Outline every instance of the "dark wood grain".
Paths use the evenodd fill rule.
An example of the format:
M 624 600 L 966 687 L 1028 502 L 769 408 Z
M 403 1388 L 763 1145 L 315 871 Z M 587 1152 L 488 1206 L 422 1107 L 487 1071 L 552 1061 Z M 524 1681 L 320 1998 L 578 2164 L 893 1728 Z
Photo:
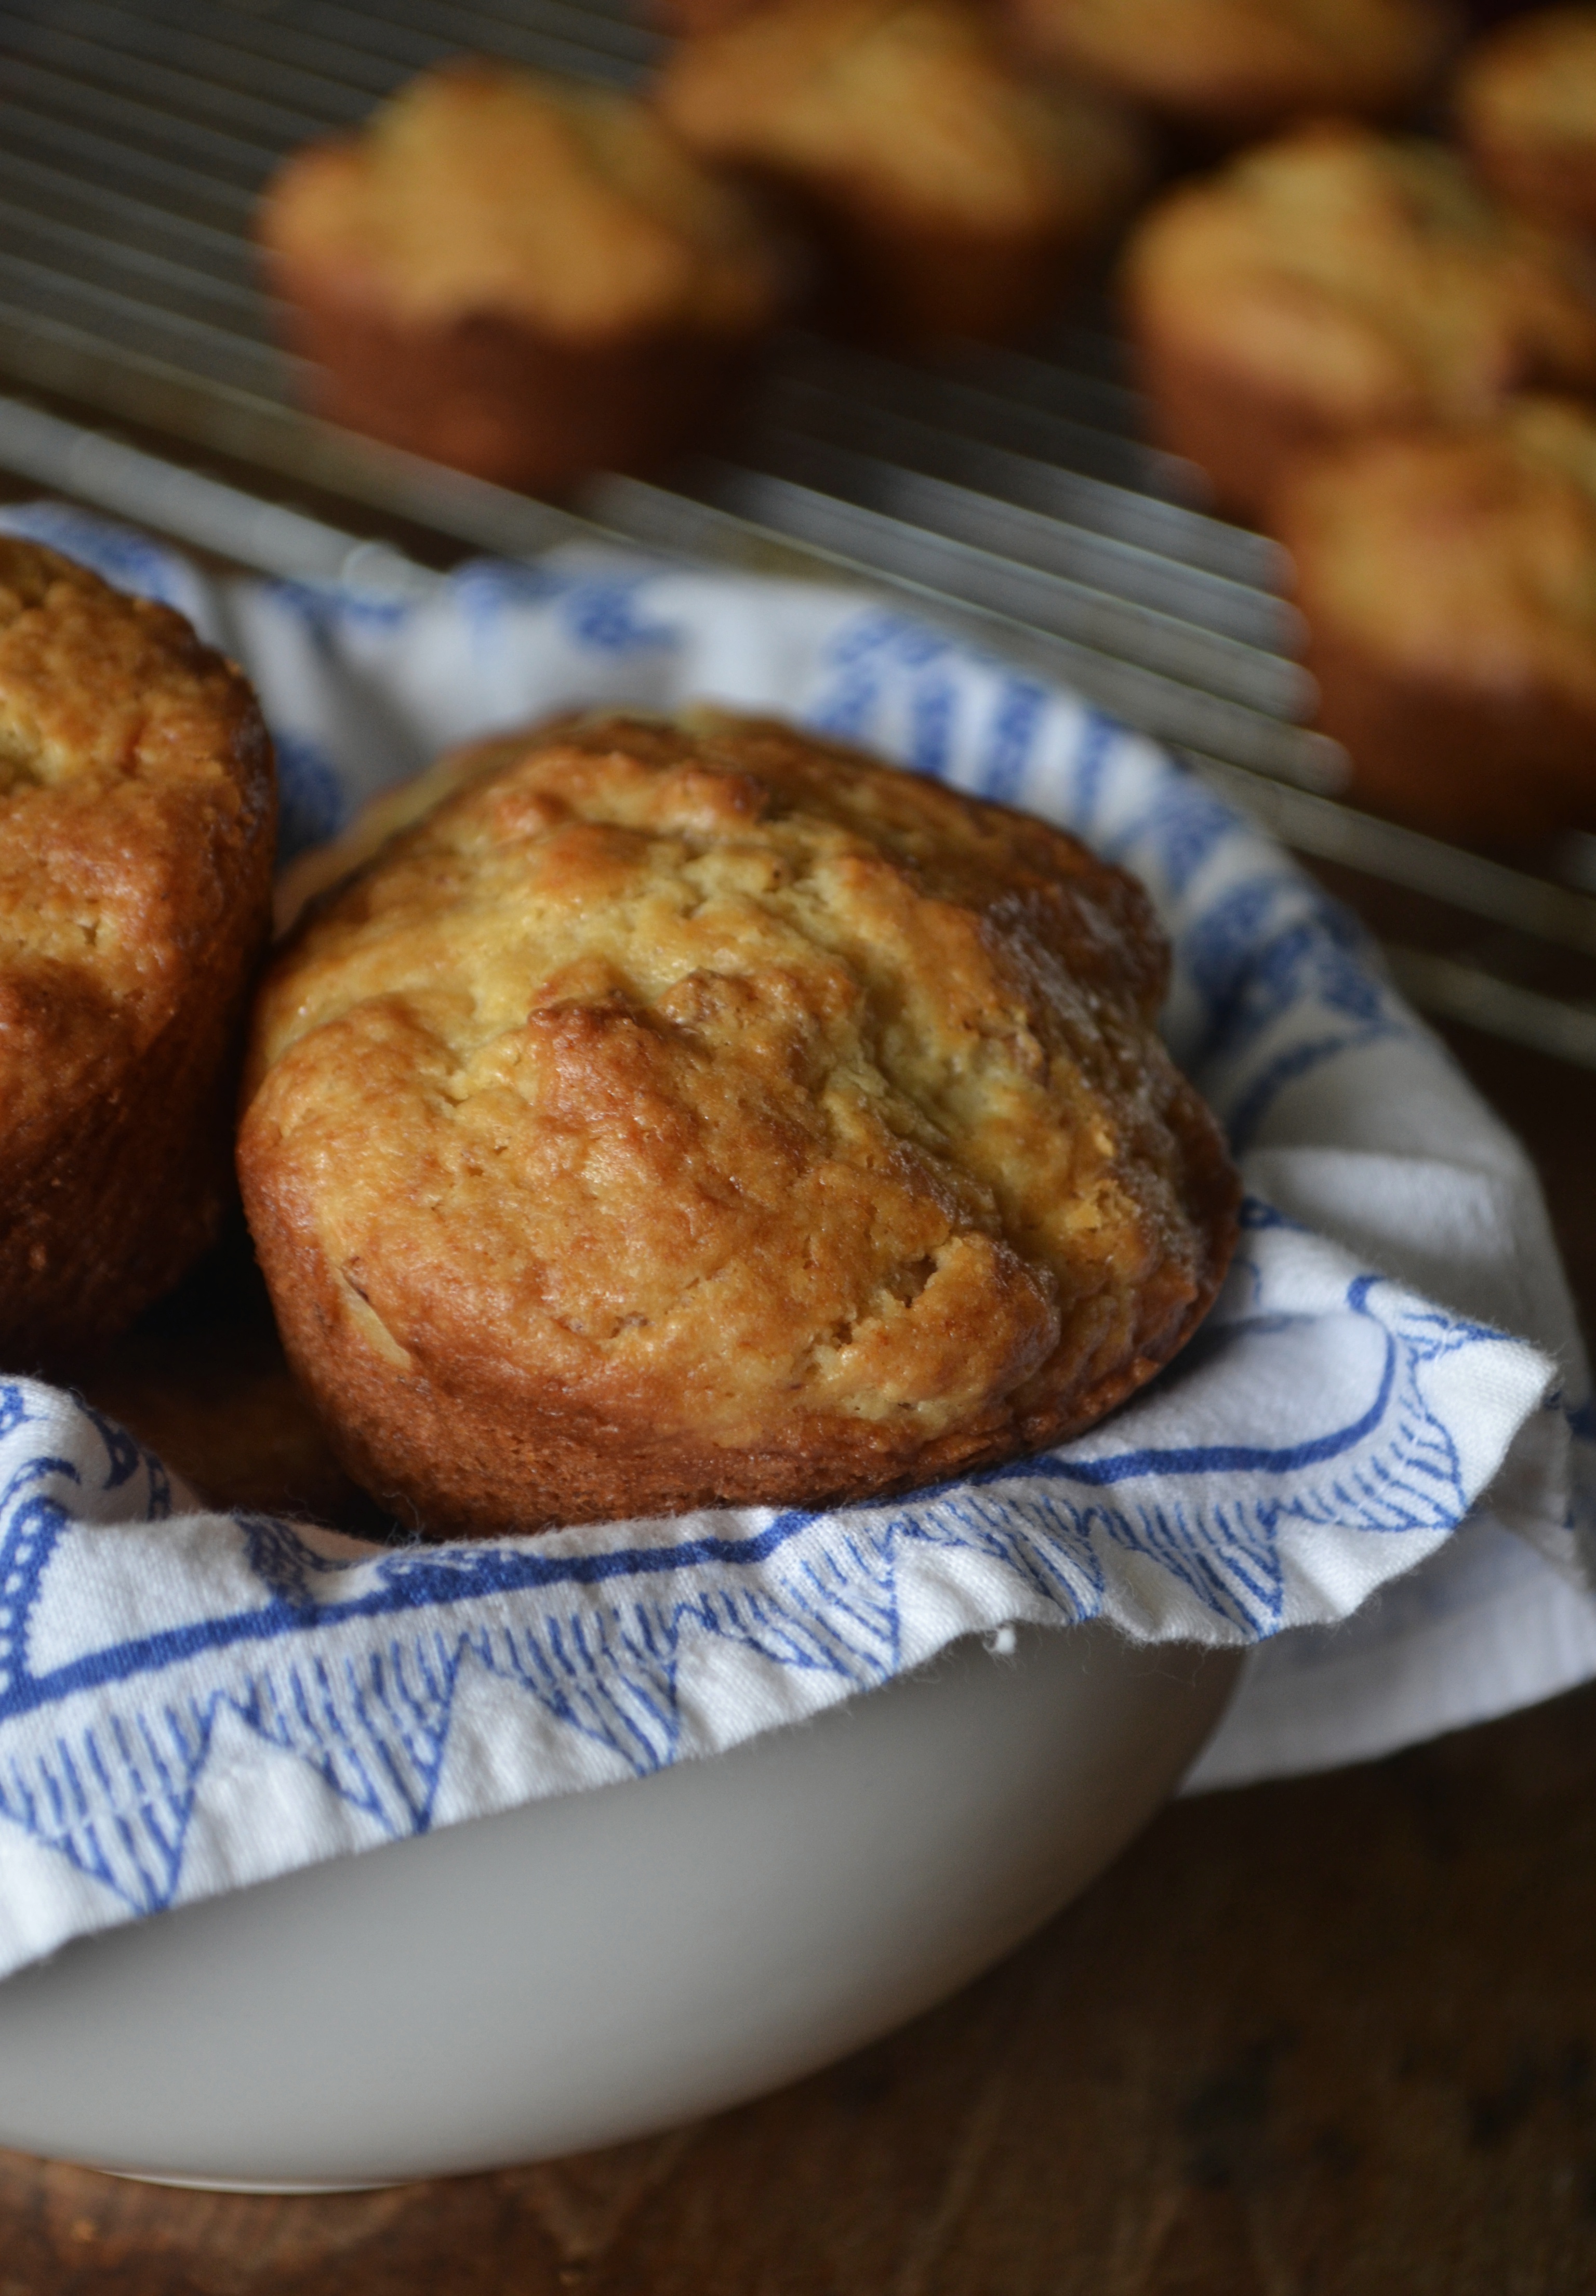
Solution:
M 283 2201 L 168 2192 L 0 2154 L 0 2296 L 1560 2296 L 1596 2286 L 1596 1689 L 1372 1767 L 1214 1797 L 1167 1811 L 1109 1875 L 1003 1966 L 895 2038 L 782 2095 L 659 2140 L 555 2164 L 372 2194 Z M 1596 1078 L 1459 1036 L 1465 1064 L 1530 1142 L 1543 1169 L 1589 1324 L 1596 1301 Z

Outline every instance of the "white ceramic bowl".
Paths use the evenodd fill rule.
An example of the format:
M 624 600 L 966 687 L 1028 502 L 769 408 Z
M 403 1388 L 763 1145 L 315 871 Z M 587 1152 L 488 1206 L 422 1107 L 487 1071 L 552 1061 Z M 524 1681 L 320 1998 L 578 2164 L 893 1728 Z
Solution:
M 920 1674 L 715 1759 L 412 1839 L 87 1939 L 0 1986 L 0 2144 L 159 2178 L 269 2189 L 338 2187 L 488 2168 L 618 2142 L 728 2104 L 814 2069 L 926 2008 L 1010 1948 L 1097 1875 L 1170 1792 L 1220 1715 L 1238 1660 L 1181 1649 L 1139 1650 L 1096 1626 L 1020 1632 L 1011 1655 L 966 1643 Z

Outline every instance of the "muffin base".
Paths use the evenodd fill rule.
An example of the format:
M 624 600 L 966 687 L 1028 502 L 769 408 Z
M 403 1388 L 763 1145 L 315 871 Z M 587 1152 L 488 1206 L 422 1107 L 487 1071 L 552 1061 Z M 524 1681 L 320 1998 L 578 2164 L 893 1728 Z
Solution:
M 1190 1087 L 1177 1119 L 1192 1218 L 1207 1231 L 1207 1260 L 1195 1286 L 1167 1272 L 1142 1292 L 1135 1348 L 1093 1385 L 1028 1414 L 1014 1401 L 928 1444 L 877 1423 L 816 1416 L 809 1441 L 732 1449 L 683 1438 L 654 1439 L 503 1380 L 435 1381 L 405 1359 L 326 1255 L 307 1210 L 301 1216 L 256 1160 L 247 1128 L 239 1152 L 246 1209 L 289 1361 L 320 1416 L 329 1446 L 351 1478 L 423 1538 L 510 1536 L 583 1522 L 668 1516 L 712 1506 L 831 1505 L 866 1501 L 955 1478 L 1063 1441 L 1097 1423 L 1173 1358 L 1207 1314 L 1227 1271 L 1238 1232 L 1236 1178 L 1216 1126 Z
M 1353 636 L 1327 626 L 1308 599 L 1303 603 L 1311 634 L 1305 663 L 1321 692 L 1317 725 L 1346 749 L 1353 767 L 1350 801 L 1438 835 L 1469 841 L 1527 843 L 1559 828 L 1596 825 L 1596 712 L 1584 714 L 1551 697 L 1525 693 L 1492 693 L 1437 677 L 1420 677 Z
M 1057 312 L 1072 284 L 1090 229 L 1002 235 L 965 231 L 877 207 L 867 212 L 839 200 L 790 195 L 810 234 L 824 249 L 814 317 L 831 333 L 884 349 L 911 351 L 956 338 L 1000 343 L 1019 340 Z
M 1551 147 L 1537 150 L 1477 135 L 1469 139 L 1470 153 L 1482 177 L 1505 205 L 1554 230 L 1596 234 L 1596 148 L 1577 151 Z
M 324 419 L 486 480 L 539 493 L 556 493 L 599 469 L 648 472 L 692 442 L 710 422 L 752 354 L 749 341 L 677 330 L 585 345 L 566 343 L 509 316 L 484 314 L 430 326 L 405 321 L 325 273 L 275 259 L 270 267 L 289 346 L 315 367 L 314 404 Z
M 1196 465 L 1209 481 L 1215 508 L 1267 529 L 1270 504 L 1296 462 L 1340 442 L 1355 426 L 1338 422 L 1327 412 L 1305 405 L 1298 396 L 1274 389 L 1253 373 L 1192 347 L 1175 332 L 1133 307 L 1130 316 L 1137 381 L 1150 403 L 1155 443 Z M 1395 419 L 1377 425 L 1385 432 L 1409 427 Z

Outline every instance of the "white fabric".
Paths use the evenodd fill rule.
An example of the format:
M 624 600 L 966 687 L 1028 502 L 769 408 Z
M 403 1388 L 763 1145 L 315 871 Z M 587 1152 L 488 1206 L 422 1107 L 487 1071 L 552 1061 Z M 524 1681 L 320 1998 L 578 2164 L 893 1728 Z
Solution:
M 1167 1033 L 1232 1130 L 1249 1191 L 1243 1243 L 1220 1304 L 1193 1346 L 1145 1394 L 1079 1442 L 972 1480 L 886 1504 L 823 1513 L 754 1509 L 475 1544 L 375 1546 L 274 1520 L 202 1513 L 139 1447 L 59 1390 L 0 1377 L 0 1974 L 77 1934 L 413 1832 L 711 1752 L 880 1683 L 968 1633 L 1104 1616 L 1137 1638 L 1256 1644 L 1239 1698 L 1191 1783 L 1208 1785 L 1360 1757 L 1494 1713 L 1596 1673 L 1596 1608 L 1583 1590 L 1590 1424 L 1584 1364 L 1538 1190 L 1522 1152 L 1391 991 L 1359 931 L 1272 845 L 1153 748 L 1043 683 L 849 594 L 580 557 L 533 567 L 480 565 L 401 597 L 213 583 L 143 539 L 47 505 L 4 518 L 184 607 L 255 675 L 279 744 L 288 849 L 331 832 L 362 799 L 449 742 L 595 700 L 668 709 L 695 696 L 783 712 L 1066 824 L 1144 876 L 1176 953 Z

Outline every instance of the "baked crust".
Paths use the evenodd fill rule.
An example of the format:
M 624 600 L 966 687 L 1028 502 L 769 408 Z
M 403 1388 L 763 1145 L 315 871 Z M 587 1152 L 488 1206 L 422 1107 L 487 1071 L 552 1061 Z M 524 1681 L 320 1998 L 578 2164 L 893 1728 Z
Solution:
M 1149 171 L 1142 134 L 1121 108 L 1014 64 L 988 20 L 962 0 L 779 0 L 681 45 L 662 74 L 655 99 L 667 122 L 708 160 L 737 168 L 793 199 L 826 250 L 831 300 L 822 315 L 843 332 L 901 347 L 956 335 L 995 340 L 1023 332 L 1055 308 L 1076 259 L 1129 204 Z
M 1279 495 L 1270 521 L 1293 555 L 1309 637 L 1306 661 L 1320 687 L 1320 725 L 1349 750 L 1356 800 L 1450 837 L 1525 840 L 1574 823 L 1596 825 L 1596 418 L 1574 404 L 1526 398 L 1486 430 L 1362 442 L 1298 469 Z
M 215 1233 L 229 1191 L 230 1124 L 243 1002 L 267 932 L 276 799 L 268 737 L 249 684 L 168 608 L 119 594 L 87 570 L 32 543 L 0 537 L 0 1360 L 12 1368 L 51 1366 L 110 1337 L 177 1277 Z
M 1428 0 L 1007 0 L 1015 31 L 1035 53 L 1150 108 L 1179 127 L 1225 141 L 1265 134 L 1297 119 L 1331 114 L 1378 119 L 1409 110 L 1428 85 L 1457 31 L 1453 12 Z
M 1504 201 L 1550 226 L 1596 233 L 1596 7 L 1571 6 L 1541 10 L 1500 27 L 1469 51 L 1458 78 L 1453 101 L 1460 133 L 1481 174 Z
M 1167 956 L 1140 887 L 1058 831 L 769 722 L 714 718 L 690 728 L 622 718 L 569 722 L 463 753 L 432 783 L 455 791 L 310 910 L 272 966 L 256 1011 L 239 1155 L 246 1207 L 289 1355 L 353 1475 L 430 1535 L 486 1534 L 723 1504 L 818 1504 L 923 1484 L 1060 1439 L 1093 1422 L 1157 1371 L 1195 1327 L 1221 1281 L 1233 1242 L 1238 1185 L 1215 1123 L 1155 1035 Z
M 361 133 L 308 146 L 288 160 L 268 187 L 257 218 L 258 236 L 289 343 L 311 363 L 316 407 L 330 419 L 492 480 L 549 492 L 596 468 L 648 469 L 701 426 L 733 374 L 777 315 L 787 291 L 787 256 L 744 193 L 713 177 L 641 102 L 615 93 L 467 60 L 424 74 L 384 106 Z
M 1497 209 L 1470 182 L 1461 162 L 1437 146 L 1387 139 L 1348 123 L 1320 123 L 1243 155 L 1215 177 L 1174 190 L 1143 218 L 1127 244 L 1122 273 L 1123 302 L 1161 442 L 1205 470 L 1223 506 L 1256 520 L 1296 455 L 1362 435 L 1489 419 L 1513 390 L 1534 384 L 1579 387 L 1596 383 L 1596 312 L 1582 257 L 1560 241 Z

